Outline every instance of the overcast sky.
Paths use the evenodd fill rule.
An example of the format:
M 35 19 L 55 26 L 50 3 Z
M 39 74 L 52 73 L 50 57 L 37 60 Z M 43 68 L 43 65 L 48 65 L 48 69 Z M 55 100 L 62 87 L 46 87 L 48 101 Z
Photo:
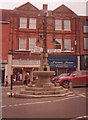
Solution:
M 20 6 L 21 5 L 27 2 L 29 2 L 39 9 L 42 9 L 42 4 L 48 4 L 48 8 L 49 10 L 53 10 L 63 4 L 64 4 L 68 7 L 78 15 L 86 15 L 86 4 L 88 0 L 0 0 L 0 9 L 13 9 Z

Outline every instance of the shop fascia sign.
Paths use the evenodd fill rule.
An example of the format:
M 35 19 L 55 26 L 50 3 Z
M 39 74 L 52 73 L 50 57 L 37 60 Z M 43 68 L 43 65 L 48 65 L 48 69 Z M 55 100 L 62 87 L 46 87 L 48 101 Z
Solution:
M 13 60 L 13 65 L 29 65 L 27 64 L 32 65 L 40 65 L 40 60 L 23 60 L 19 59 L 21 60 Z
M 60 57 L 50 57 L 48 58 L 50 66 L 53 67 L 58 67 L 65 68 L 69 67 L 74 68 L 76 67 L 77 57 L 75 56 L 68 56 L 64 57 L 66 56 L 62 57 L 58 56 Z

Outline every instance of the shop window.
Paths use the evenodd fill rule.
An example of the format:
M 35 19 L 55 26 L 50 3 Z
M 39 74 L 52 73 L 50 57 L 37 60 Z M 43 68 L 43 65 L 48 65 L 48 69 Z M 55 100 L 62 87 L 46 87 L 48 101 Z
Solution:
M 29 28 L 32 29 L 36 29 L 36 18 L 29 18 Z
M 13 68 L 13 79 L 14 81 L 18 81 L 22 80 L 22 68 Z
M 20 28 L 27 28 L 27 18 L 24 17 L 20 17 Z
M 84 55 L 84 63 L 86 68 L 88 68 L 88 55 Z
M 88 50 L 88 38 L 84 38 L 84 49 L 87 50 Z
M 24 38 L 19 38 L 19 50 L 26 50 L 26 39 Z
M 71 51 L 71 40 L 69 39 L 64 39 L 64 50 L 67 51 Z

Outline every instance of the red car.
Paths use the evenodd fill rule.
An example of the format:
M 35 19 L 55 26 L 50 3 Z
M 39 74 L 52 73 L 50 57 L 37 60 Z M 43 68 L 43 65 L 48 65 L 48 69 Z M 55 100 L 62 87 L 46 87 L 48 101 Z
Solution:
M 69 76 L 71 74 L 69 73 L 63 73 L 61 74 L 51 78 L 51 82 L 55 84 L 58 79 L 62 77 Z
M 81 70 L 79 71 L 75 71 L 68 76 L 66 76 L 58 78 L 58 80 L 56 80 L 56 83 L 58 83 L 64 87 L 67 88 L 69 88 L 71 82 L 73 86 L 83 85 L 81 86 L 86 85 L 88 85 L 88 70 Z

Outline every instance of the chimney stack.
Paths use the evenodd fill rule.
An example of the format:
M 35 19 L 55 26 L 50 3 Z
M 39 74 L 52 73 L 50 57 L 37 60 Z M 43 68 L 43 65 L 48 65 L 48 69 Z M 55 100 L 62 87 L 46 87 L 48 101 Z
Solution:
M 48 5 L 47 4 L 43 4 L 43 10 L 46 11 L 48 10 Z

